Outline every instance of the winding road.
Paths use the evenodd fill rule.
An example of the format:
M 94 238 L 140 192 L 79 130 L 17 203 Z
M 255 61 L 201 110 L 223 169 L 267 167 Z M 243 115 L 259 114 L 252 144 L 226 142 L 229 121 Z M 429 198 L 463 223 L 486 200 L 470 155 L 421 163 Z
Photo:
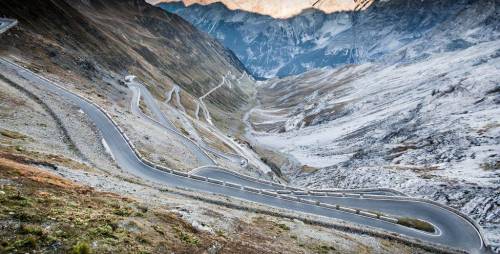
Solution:
M 383 195 L 388 193 L 372 193 L 368 191 L 363 195 L 356 194 L 328 193 L 309 191 L 291 191 L 279 185 L 251 179 L 211 165 L 211 159 L 207 156 L 205 163 L 209 166 L 196 170 L 197 176 L 179 173 L 172 170 L 168 171 L 158 169 L 154 166 L 149 165 L 139 158 L 127 138 L 109 116 L 100 108 L 86 99 L 24 68 L 1 57 L 0 62 L 0 71 L 6 71 L 13 72 L 22 77 L 33 82 L 39 88 L 47 92 L 55 94 L 61 98 L 79 107 L 93 122 L 105 140 L 117 164 L 124 170 L 145 180 L 171 187 L 187 188 L 196 191 L 223 195 L 287 210 L 342 220 L 363 227 L 367 227 L 393 233 L 426 242 L 466 251 L 470 253 L 486 253 L 490 250 L 486 246 L 479 228 L 468 218 L 441 205 L 428 201 L 395 195 Z M 372 211 L 382 212 L 389 215 L 416 218 L 431 223 L 436 229 L 436 233 L 429 233 L 400 225 L 391 221 L 367 216 L 362 213 L 336 209 L 331 205 L 338 205 Z M 175 127 L 166 119 L 161 120 L 163 113 L 157 112 L 154 107 L 150 107 L 154 115 L 158 117 L 161 126 L 171 126 L 174 131 Z M 149 92 L 139 86 L 132 86 L 133 91 L 144 94 L 146 105 L 155 101 L 148 102 Z M 186 144 L 192 151 L 201 150 L 198 146 Z M 0 29 L 6 25 L 0 19 Z M 206 175 L 219 180 L 207 180 Z M 233 182 L 243 186 L 243 187 L 228 183 Z M 131 104 L 138 105 L 138 99 Z
M 142 116 L 144 120 L 148 121 L 150 124 L 155 125 L 168 132 L 172 134 L 190 150 L 191 150 L 198 160 L 204 165 L 215 165 L 215 162 L 197 145 L 191 140 L 179 132 L 177 132 L 175 127 L 161 112 L 159 108 L 155 107 L 150 107 L 152 97 L 147 89 L 145 89 L 142 85 L 134 84 L 130 87 L 134 94 L 131 103 L 131 110 L 133 114 L 137 115 Z M 147 96 L 143 96 L 145 102 L 148 107 L 156 117 L 157 122 L 150 118 L 142 112 L 139 108 L 139 101 L 141 97 L 141 93 L 149 95 Z
M 1 67 L 17 72 L 21 76 L 36 83 L 40 88 L 57 95 L 81 108 L 95 124 L 100 131 L 119 166 L 137 176 L 149 181 L 174 187 L 188 188 L 193 190 L 224 195 L 284 209 L 339 219 L 357 224 L 381 229 L 433 243 L 450 246 L 462 249 L 472 253 L 479 253 L 486 252 L 482 237 L 476 227 L 465 219 L 450 211 L 434 204 L 408 198 L 399 200 L 386 196 L 366 195 L 362 197 L 354 197 L 348 196 L 340 197 L 313 195 L 307 195 L 307 199 L 320 201 L 326 203 L 344 205 L 351 207 L 384 212 L 393 215 L 408 216 L 428 221 L 437 228 L 437 233 L 428 233 L 385 221 L 360 215 L 284 198 L 280 196 L 272 196 L 255 192 L 249 189 L 236 188 L 194 179 L 167 172 L 161 171 L 145 164 L 137 156 L 113 122 L 97 107 L 86 100 L 35 74 L 30 71 L 5 60 L 1 58 L 0 63 Z M 246 179 L 240 179 L 235 174 L 229 180 L 251 185 Z M 252 185 L 257 188 L 276 189 L 276 186 L 259 185 Z
M 227 160 L 240 166 L 245 167 L 248 165 L 248 161 L 244 158 L 238 155 L 225 153 L 211 147 L 202 141 L 195 142 L 177 130 L 175 126 L 165 115 L 161 110 L 153 97 L 147 89 L 141 84 L 137 82 L 133 76 L 128 76 L 128 83 L 130 88 L 133 92 L 133 97 L 131 105 L 131 110 L 133 114 L 138 115 L 142 117 L 154 125 L 159 125 L 159 127 L 175 135 L 185 146 L 189 148 L 203 165 L 216 165 L 215 161 L 208 156 L 205 151 L 209 152 L 217 156 Z M 151 118 L 143 113 L 139 107 L 140 98 L 143 98 L 146 105 L 153 115 L 154 119 Z
M 10 19 L 0 18 L 0 34 L 4 33 L 5 32 L 18 24 L 18 21 L 13 19 Z

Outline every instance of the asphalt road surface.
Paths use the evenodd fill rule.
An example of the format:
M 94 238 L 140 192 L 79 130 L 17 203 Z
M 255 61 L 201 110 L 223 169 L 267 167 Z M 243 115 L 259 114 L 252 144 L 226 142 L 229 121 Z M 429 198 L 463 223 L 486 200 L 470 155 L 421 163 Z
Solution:
M 249 191 L 192 179 L 158 170 L 143 163 L 136 155 L 114 124 L 97 107 L 76 95 L 37 75 L 28 70 L 0 58 L 0 69 L 15 71 L 19 75 L 33 82 L 43 90 L 57 95 L 61 98 L 81 108 L 94 123 L 106 141 L 113 156 L 120 167 L 130 173 L 146 180 L 171 187 L 179 187 L 186 188 L 201 192 L 206 192 L 228 196 L 261 204 L 298 212 L 306 213 L 338 219 L 354 224 L 376 228 L 429 242 L 448 246 L 465 250 L 472 253 L 483 253 L 487 251 L 483 243 L 483 238 L 473 224 L 456 214 L 431 203 L 414 200 L 393 200 L 389 197 L 374 198 L 344 197 L 318 197 L 312 196 L 307 198 L 317 199 L 334 204 L 343 204 L 349 207 L 358 207 L 373 211 L 381 211 L 391 214 L 412 217 L 421 218 L 436 226 L 437 233 L 432 234 L 385 221 L 356 214 L 304 203 L 261 194 Z
M 14 26 L 17 25 L 17 20 L 10 19 L 0 18 L 0 34 L 1 34 L 5 32 Z
M 135 94 L 131 105 L 131 109 L 134 114 L 141 115 L 147 118 L 140 109 L 138 103 L 140 98 L 143 98 L 146 105 L 153 115 L 154 119 L 164 128 L 174 134 L 185 145 L 189 148 L 203 165 L 210 165 L 215 166 L 216 164 L 204 151 L 212 153 L 215 155 L 245 167 L 249 163 L 246 159 L 238 155 L 232 154 L 227 154 L 209 146 L 203 142 L 197 144 L 179 132 L 175 126 L 164 114 L 149 91 L 141 84 L 134 80 L 129 81 L 129 86 Z

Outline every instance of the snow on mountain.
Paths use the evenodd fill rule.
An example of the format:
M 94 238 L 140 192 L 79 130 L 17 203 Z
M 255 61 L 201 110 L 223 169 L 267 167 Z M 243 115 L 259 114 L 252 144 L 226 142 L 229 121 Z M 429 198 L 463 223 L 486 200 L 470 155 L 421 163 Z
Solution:
M 197 27 L 213 35 L 234 52 L 255 76 L 274 78 L 259 83 L 257 98 L 261 103 L 247 114 L 246 120 L 252 127 L 248 134 L 253 147 L 260 152 L 266 161 L 280 169 L 285 177 L 296 186 L 331 188 L 383 187 L 395 188 L 412 195 L 425 197 L 450 205 L 470 215 L 486 228 L 488 236 L 498 247 L 500 215 L 500 83 L 500 27 L 499 0 L 426 0 L 418 1 L 392 0 L 377 2 L 364 11 L 328 14 L 315 10 L 308 10 L 295 17 L 283 20 L 241 11 L 231 11 L 221 4 L 185 6 L 181 4 L 162 4 L 163 9 L 179 14 Z
M 387 56 L 387 62 L 359 64 L 335 69 L 315 70 L 296 76 L 260 82 L 258 97 L 261 103 L 246 116 L 252 127 L 248 135 L 254 145 L 273 152 L 278 151 L 284 159 L 274 160 L 291 182 L 298 186 L 340 188 L 384 187 L 395 188 L 409 194 L 425 197 L 444 203 L 461 210 L 476 219 L 486 230 L 488 237 L 496 246 L 500 246 L 500 135 L 500 33 L 497 10 L 482 10 L 471 8 L 463 16 L 457 15 L 455 20 L 431 34 L 423 35 L 421 39 Z M 446 38 L 458 38 L 448 42 Z
M 431 0 L 415 1 L 391 0 L 393 1 L 378 1 L 364 11 L 356 12 L 341 12 L 330 14 L 311 9 L 289 19 L 275 19 L 271 17 L 243 11 L 232 11 L 222 4 L 198 5 L 185 6 L 181 3 L 171 3 L 159 5 L 166 10 L 178 14 L 200 29 L 209 33 L 218 39 L 227 47 L 232 50 L 255 76 L 269 78 L 299 74 L 317 68 L 342 66 L 347 64 L 385 61 L 400 62 L 421 57 L 424 58 L 436 51 L 443 51 L 487 40 L 490 34 L 486 29 L 493 29 L 489 27 L 477 30 L 463 30 L 474 26 L 473 22 L 489 22 L 494 24 L 498 19 L 497 0 L 461 0 L 457 1 L 443 0 L 435 1 Z M 419 46 L 407 51 L 401 51 L 401 55 L 387 59 L 387 55 L 405 48 L 419 41 Z M 456 34 L 465 35 L 464 39 Z M 433 39 L 426 42 L 427 37 Z M 448 33 L 441 33 L 444 29 Z

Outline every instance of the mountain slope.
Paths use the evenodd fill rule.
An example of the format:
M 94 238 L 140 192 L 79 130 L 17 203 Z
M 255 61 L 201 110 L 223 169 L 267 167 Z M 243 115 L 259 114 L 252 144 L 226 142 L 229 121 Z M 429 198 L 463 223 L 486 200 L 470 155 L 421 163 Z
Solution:
M 0 5 L 1 15 L 19 19 L 20 24 L 16 30 L 2 36 L 3 42 L 0 46 L 0 53 L 21 61 L 35 69 L 61 76 L 66 76 L 75 82 L 80 82 L 78 88 L 90 93 L 94 92 L 110 98 L 123 98 L 123 87 L 119 82 L 125 75 L 134 74 L 147 83 L 153 94 L 160 99 L 164 99 L 164 94 L 176 84 L 181 86 L 188 112 L 193 113 L 195 109 L 193 100 L 217 86 L 229 70 L 237 78 L 244 72 L 244 68 L 236 57 L 217 42 L 176 15 L 166 13 L 142 1 L 94 0 L 87 1 L 69 0 L 52 0 L 42 2 L 32 1 L 2 1 Z M 224 110 L 233 111 L 246 104 L 248 99 L 248 88 L 242 87 L 250 83 L 242 82 L 231 89 L 227 89 L 220 93 L 215 103 Z M 213 98 L 208 98 L 210 103 Z
M 275 18 L 280 18 L 282 19 L 291 17 L 299 14 L 306 9 L 315 8 L 324 12 L 329 13 L 341 11 L 351 10 L 368 7 L 374 0 L 364 0 L 360 1 L 346 0 L 317 0 L 313 1 L 295 0 L 214 0 L 147 0 L 152 4 L 158 4 L 164 2 L 182 2 L 188 6 L 195 4 L 200 4 L 204 5 L 211 4 L 218 2 L 222 3 L 230 9 L 233 10 L 239 10 L 271 16 Z
M 271 80 L 261 83 L 258 94 L 260 105 L 247 114 L 253 130 L 248 134 L 255 146 L 267 151 L 280 152 L 282 157 L 263 154 L 280 167 L 291 182 L 299 186 L 314 188 L 365 188 L 380 187 L 395 188 L 407 194 L 429 198 L 461 210 L 477 220 L 486 230 L 489 239 L 499 246 L 500 196 L 499 190 L 500 176 L 500 36 L 499 22 L 492 24 L 486 20 L 475 22 L 469 27 L 458 21 L 465 17 L 457 16 L 456 24 L 461 24 L 461 29 L 452 30 L 454 35 L 464 38 L 473 31 L 484 31 L 489 26 L 497 28 L 487 35 L 492 40 L 464 47 L 454 47 L 442 52 L 435 52 L 425 57 L 399 63 L 368 63 L 329 70 L 315 70 L 296 76 Z M 442 34 L 436 32 L 419 43 L 411 43 L 392 56 L 394 60 L 404 52 L 408 53 L 425 42 L 429 45 L 444 43 L 451 30 L 442 29 Z M 451 43 L 442 45 L 448 48 Z
M 20 26 L 1 36 L 0 95 L 0 176 L 2 180 L 0 195 L 1 253 L 51 252 L 58 253 L 281 253 L 303 253 L 328 251 L 378 253 L 428 253 L 424 250 L 394 241 L 317 226 L 310 214 L 301 216 L 237 199 L 155 184 L 135 176 L 130 168 L 118 167 L 109 148 L 105 128 L 95 129 L 100 120 L 89 118 L 91 114 L 83 104 L 74 103 L 50 82 L 44 82 L 43 77 L 91 100 L 105 109 L 124 131 L 142 155 L 151 156 L 157 162 L 175 169 L 195 168 L 196 161 L 175 137 L 131 113 L 131 92 L 122 81 L 124 75 L 136 74 L 159 100 L 176 83 L 185 89 L 181 92 L 182 103 L 188 110 L 192 99 L 216 86 L 209 81 L 220 81 L 229 69 L 237 77 L 242 71 L 230 62 L 235 59 L 218 44 L 173 15 L 167 15 L 139 1 L 77 1 L 47 0 L 49 1 L 0 2 L 0 14 L 20 19 Z M 243 77 L 236 80 L 228 75 L 230 84 L 205 99 L 227 115 L 243 106 L 252 81 Z M 157 101 L 166 115 L 174 110 L 169 104 Z M 26 66 L 11 68 L 4 58 Z M 193 120 L 192 125 L 199 126 L 199 121 Z M 40 78 L 27 69 L 40 73 Z M 188 67 L 177 70 L 176 65 Z
M 498 18 L 498 0 L 465 0 L 455 1 L 445 0 L 433 1 L 429 0 L 415 1 L 389 0 L 391 1 L 378 1 L 364 11 L 327 14 L 317 10 L 308 10 L 295 17 L 287 19 L 274 19 L 270 17 L 242 11 L 231 11 L 221 4 L 201 5 L 193 5 L 186 7 L 181 3 L 171 3 L 159 5 L 166 10 L 178 14 L 200 29 L 209 33 L 218 39 L 235 53 L 255 76 L 269 78 L 276 76 L 280 77 L 302 73 L 315 68 L 340 66 L 353 63 L 374 62 L 386 61 L 387 54 L 404 49 L 408 44 L 418 41 L 422 42 L 414 50 L 402 53 L 396 58 L 388 60 L 398 62 L 426 56 L 430 53 L 464 46 L 486 40 L 493 28 L 489 26 L 482 26 L 482 30 L 470 30 L 465 39 L 455 35 L 478 21 L 495 25 Z M 443 40 L 434 40 L 428 46 L 424 39 L 437 33 L 443 35 Z M 442 33 L 444 29 L 448 33 Z

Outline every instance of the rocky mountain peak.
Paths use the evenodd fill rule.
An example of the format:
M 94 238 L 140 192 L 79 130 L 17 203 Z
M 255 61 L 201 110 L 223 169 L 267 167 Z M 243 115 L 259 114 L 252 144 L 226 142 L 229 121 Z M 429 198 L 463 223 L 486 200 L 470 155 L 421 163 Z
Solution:
M 333 68 L 355 63 L 378 62 L 383 61 L 398 62 L 425 57 L 435 51 L 443 51 L 486 40 L 497 35 L 493 22 L 498 14 L 495 7 L 495 1 L 462 0 L 458 1 L 441 0 L 437 1 L 417 1 L 393 0 L 391 1 L 377 1 L 366 9 L 358 12 L 339 12 L 330 14 L 314 9 L 309 9 L 296 16 L 286 19 L 277 19 L 267 16 L 239 10 L 234 11 L 221 4 L 200 5 L 196 4 L 187 7 L 180 3 L 168 3 L 159 5 L 169 12 L 178 14 L 198 28 L 212 35 L 234 52 L 254 76 L 266 78 L 279 77 L 300 74 L 313 69 L 326 67 Z
M 231 10 L 240 10 L 253 13 L 270 16 L 274 18 L 283 19 L 290 18 L 300 14 L 305 10 L 310 9 L 314 9 L 322 11 L 326 13 L 331 13 L 365 8 L 375 1 L 371 0 L 311 0 L 307 1 L 301 0 L 255 0 L 251 1 L 245 0 L 176 0 L 149 0 L 150 3 L 154 4 L 174 2 L 183 2 L 185 6 L 191 6 L 195 4 L 206 5 L 217 3 L 221 3 Z

